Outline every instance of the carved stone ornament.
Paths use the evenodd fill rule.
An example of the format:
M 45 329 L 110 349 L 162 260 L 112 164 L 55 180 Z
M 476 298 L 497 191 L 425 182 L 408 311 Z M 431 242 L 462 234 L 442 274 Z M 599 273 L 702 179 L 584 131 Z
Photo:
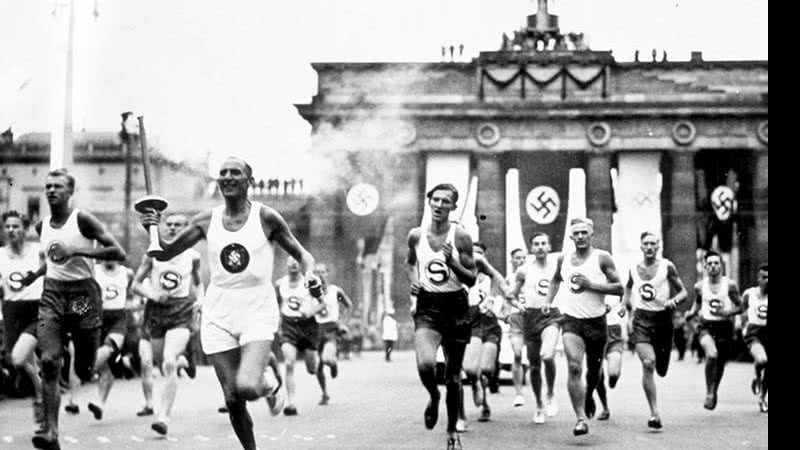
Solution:
M 673 126 L 671 135 L 674 142 L 684 146 L 689 145 L 695 140 L 696 134 L 696 128 L 690 121 L 679 121 Z
M 759 141 L 765 145 L 768 145 L 768 121 L 763 121 L 758 124 L 756 132 L 757 137 Z
M 404 146 L 408 146 L 415 142 L 417 135 L 416 127 L 412 124 L 405 123 L 399 126 L 397 137 L 397 140 L 399 144 Z
M 600 147 L 605 146 L 610 141 L 611 135 L 611 128 L 606 122 L 596 122 L 587 127 L 587 137 L 589 141 L 593 146 Z
M 483 123 L 478 126 L 476 132 L 476 139 L 482 146 L 486 147 L 490 147 L 495 145 L 500 139 L 500 135 L 499 128 L 495 124 L 489 123 Z

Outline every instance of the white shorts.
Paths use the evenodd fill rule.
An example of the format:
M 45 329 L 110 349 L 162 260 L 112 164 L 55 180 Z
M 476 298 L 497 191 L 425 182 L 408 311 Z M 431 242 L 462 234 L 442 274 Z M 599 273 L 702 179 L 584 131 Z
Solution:
M 279 325 L 279 311 L 273 287 L 269 285 L 248 288 L 228 289 L 210 285 L 204 298 L 201 316 L 201 326 L 200 333 L 202 349 L 206 355 L 222 352 L 237 348 L 254 341 L 272 341 Z

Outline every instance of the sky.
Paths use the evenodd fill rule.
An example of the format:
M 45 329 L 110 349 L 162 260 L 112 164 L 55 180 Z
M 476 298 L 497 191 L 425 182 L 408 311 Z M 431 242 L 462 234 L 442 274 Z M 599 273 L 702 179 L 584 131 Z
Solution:
M 310 127 L 299 115 L 293 104 L 310 103 L 318 84 L 311 62 L 440 62 L 442 45 L 464 44 L 463 62 L 477 56 L 480 51 L 498 50 L 503 32 L 511 35 L 524 24 L 526 16 L 536 12 L 536 1 L 526 0 L 302 0 L 298 1 L 250 0 L 75 0 L 75 79 L 73 117 L 75 131 L 118 131 L 121 112 L 129 110 L 143 116 L 150 145 L 176 160 L 203 161 L 209 154 L 212 168 L 225 156 L 236 155 L 251 160 L 256 178 L 310 178 Z M 691 50 L 702 51 L 705 60 L 768 60 L 767 0 L 550 0 L 550 13 L 559 15 L 561 32 L 583 32 L 592 50 L 611 50 L 618 62 L 631 61 L 637 48 L 645 61 L 653 49 L 667 52 L 670 61 L 689 60 Z M 69 0 L 3 0 L 0 4 L 0 43 L 0 129 L 11 127 L 16 135 L 53 128 L 63 116 L 64 73 Z

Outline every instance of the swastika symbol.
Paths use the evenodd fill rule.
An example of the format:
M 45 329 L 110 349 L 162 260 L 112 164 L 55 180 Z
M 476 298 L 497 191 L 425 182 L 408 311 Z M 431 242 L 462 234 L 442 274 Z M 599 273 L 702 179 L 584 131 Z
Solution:
M 641 206 L 642 206 L 646 203 L 650 204 L 654 203 L 655 194 L 649 193 L 640 192 L 633 197 L 634 202 Z
M 719 186 L 711 193 L 711 204 L 715 214 L 719 220 L 724 221 L 728 220 L 736 209 L 735 193 L 728 187 L 723 185 L 724 186 Z
M 553 222 L 557 216 L 560 208 L 560 201 L 557 192 L 552 188 L 548 186 L 538 186 L 530 191 L 526 199 L 526 210 L 531 219 L 537 223 L 542 224 L 548 224 Z

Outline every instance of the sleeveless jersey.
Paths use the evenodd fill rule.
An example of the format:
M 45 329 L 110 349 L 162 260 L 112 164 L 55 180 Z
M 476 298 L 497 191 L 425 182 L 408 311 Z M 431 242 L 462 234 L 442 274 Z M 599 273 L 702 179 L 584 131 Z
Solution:
M 747 320 L 748 324 L 763 326 L 767 326 L 768 299 L 768 295 L 760 298 L 760 291 L 759 287 L 752 287 L 745 291 L 745 295 L 748 295 L 748 299 Z
M 554 276 L 557 265 L 556 261 L 548 255 L 545 263 L 545 267 L 540 267 L 535 258 L 521 267 L 520 270 L 525 270 L 525 281 L 522 287 L 522 293 L 524 293 L 524 302 L 528 307 L 537 308 L 543 307 L 549 290 L 550 282 Z
M 604 300 L 605 294 L 593 291 L 588 291 L 575 285 L 572 281 L 572 277 L 581 273 L 594 283 L 605 283 L 607 278 L 600 268 L 599 257 L 601 250 L 593 249 L 588 258 L 579 266 L 572 266 L 570 253 L 564 254 L 560 275 L 565 289 L 559 289 L 559 296 L 558 305 L 561 312 L 576 318 L 595 318 L 606 314 Z
M 664 258 L 657 260 L 658 267 L 652 279 L 648 280 L 643 280 L 640 276 L 638 270 L 638 264 L 629 270 L 629 274 L 630 278 L 633 282 L 631 290 L 631 302 L 634 309 L 638 309 L 650 311 L 663 311 L 665 308 L 665 303 L 670 297 L 670 286 L 667 278 L 668 272 L 667 268 L 669 261 Z
M 322 310 L 315 315 L 315 318 L 318 323 L 335 323 L 339 321 L 340 314 L 339 301 L 338 302 L 340 289 L 337 285 L 328 284 L 326 291 L 321 298 L 325 305 Z
M 45 253 L 47 269 L 44 277 L 56 280 L 67 281 L 88 279 L 93 277 L 93 264 L 90 258 L 75 256 L 54 260 L 53 249 L 57 244 L 80 248 L 89 248 L 94 247 L 94 241 L 83 236 L 79 230 L 78 219 L 79 209 L 75 208 L 62 226 L 57 229 L 50 225 L 51 216 L 46 216 L 42 222 L 41 241 Z
M 619 296 L 615 295 L 605 295 L 604 298 L 604 303 L 610 307 L 609 311 L 606 315 L 606 321 L 608 326 L 615 325 L 621 325 L 625 324 L 625 318 L 619 316 L 619 312 L 622 308 L 622 304 Z
M 8 246 L 0 248 L 0 286 L 2 286 L 5 301 L 30 300 L 40 300 L 43 286 L 43 278 L 39 277 L 30 285 L 26 287 L 22 285 L 22 280 L 28 271 L 34 272 L 39 269 L 40 263 L 40 247 L 38 243 L 29 243 L 25 242 L 23 247 L 21 255 L 17 255 Z
M 421 232 L 419 241 L 416 246 L 417 268 L 420 282 L 423 290 L 427 292 L 455 292 L 465 288 L 452 270 L 447 264 L 443 252 L 440 250 L 435 252 L 431 249 L 427 235 L 426 229 L 420 228 Z M 449 243 L 453 246 L 452 257 L 457 259 L 459 257 L 454 240 L 456 225 L 451 224 L 445 242 Z
M 288 275 L 279 279 L 277 283 L 277 289 L 282 301 L 280 309 L 281 314 L 287 317 L 298 318 L 302 317 L 302 312 L 310 309 L 317 300 L 312 297 L 305 286 L 305 280 L 303 276 L 299 277 L 295 285 L 291 284 Z
M 125 308 L 127 296 L 128 278 L 129 268 L 118 265 L 114 271 L 108 271 L 101 263 L 94 267 L 95 279 L 101 289 L 103 301 L 103 310 L 121 310 Z
M 207 235 L 208 251 L 208 261 L 211 275 L 210 284 L 222 288 L 246 288 L 269 285 L 272 278 L 274 255 L 274 245 L 265 235 L 261 224 L 260 215 L 262 204 L 253 200 L 248 217 L 242 227 L 237 231 L 229 231 L 224 228 L 222 221 L 225 205 L 221 205 L 213 209 Z
M 169 298 L 185 298 L 189 296 L 191 284 L 193 283 L 192 276 L 193 260 L 199 257 L 199 253 L 195 250 L 190 248 L 171 259 L 167 261 L 160 261 L 153 259 L 150 275 L 150 282 L 156 292 L 168 294 Z
M 702 300 L 700 314 L 702 319 L 708 321 L 720 321 L 731 320 L 733 318 L 723 317 L 712 314 L 712 311 L 722 311 L 731 310 L 732 304 L 728 293 L 730 283 L 728 277 L 722 276 L 718 285 L 719 292 L 713 293 L 709 284 L 708 278 L 704 278 L 701 282 L 701 294 Z
M 469 306 L 475 306 L 479 304 L 490 295 L 492 281 L 490 277 L 483 273 L 479 272 L 476 279 L 475 285 L 469 288 L 468 293 L 468 300 Z

